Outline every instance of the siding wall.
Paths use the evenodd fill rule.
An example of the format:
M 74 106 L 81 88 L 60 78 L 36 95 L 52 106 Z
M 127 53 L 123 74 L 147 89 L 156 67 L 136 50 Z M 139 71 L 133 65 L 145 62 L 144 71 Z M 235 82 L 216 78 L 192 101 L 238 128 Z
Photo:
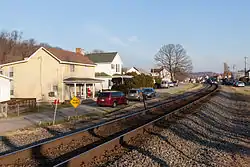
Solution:
M 2 77 L 0 77 L 0 102 L 5 101 L 11 100 L 10 99 L 10 80 Z
M 75 65 L 75 71 L 73 72 L 70 71 L 70 64 L 61 64 L 54 58 L 43 50 L 41 49 L 33 56 L 31 58 L 28 62 L 15 64 L 13 65 L 5 66 L 1 69 L 6 73 L 9 74 L 9 69 L 13 66 L 13 81 L 14 97 L 19 98 L 37 98 L 37 101 L 49 101 L 55 99 L 48 96 L 49 92 L 53 91 L 53 87 L 57 87 L 58 97 L 60 101 L 64 101 L 65 99 L 69 99 L 68 87 L 63 83 L 63 79 L 70 77 L 95 78 L 95 67 Z

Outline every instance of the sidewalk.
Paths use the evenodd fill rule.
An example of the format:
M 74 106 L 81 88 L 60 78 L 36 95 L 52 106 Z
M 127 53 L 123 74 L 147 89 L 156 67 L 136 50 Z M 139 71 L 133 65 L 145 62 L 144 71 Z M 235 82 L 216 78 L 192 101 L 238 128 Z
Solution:
M 24 128 L 32 126 L 38 125 L 40 121 L 45 122 L 53 121 L 54 113 L 54 111 L 51 107 L 51 110 L 40 112 L 38 112 L 18 117 L 0 119 L 0 135 L 9 131 L 13 131 Z M 111 110 L 110 108 L 106 108 L 105 110 L 101 108 L 97 108 L 95 104 L 82 104 L 76 109 L 79 115 L 98 114 L 102 114 L 109 110 Z M 56 120 L 63 120 L 68 118 L 68 116 L 75 116 L 76 114 L 75 110 L 72 106 L 68 108 L 62 108 L 57 110 Z

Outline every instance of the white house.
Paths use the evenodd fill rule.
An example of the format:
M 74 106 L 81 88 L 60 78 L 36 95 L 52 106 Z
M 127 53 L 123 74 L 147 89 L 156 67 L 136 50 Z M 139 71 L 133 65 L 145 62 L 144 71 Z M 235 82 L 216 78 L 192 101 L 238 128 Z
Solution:
M 130 73 L 134 72 L 138 75 L 142 74 L 149 75 L 151 74 L 147 71 L 141 68 L 132 67 L 126 71 L 126 73 Z
M 119 54 L 117 53 L 119 52 L 105 52 L 103 53 L 95 53 L 85 54 L 88 58 L 96 64 L 95 71 L 96 75 L 97 73 L 96 78 L 99 79 L 103 80 L 105 81 L 101 84 L 96 84 L 96 88 L 97 90 L 106 89 L 110 89 L 112 86 L 112 81 L 111 83 L 112 77 L 112 76 L 116 74 L 121 75 L 122 73 L 122 67 L 123 63 Z
M 130 73 L 134 72 L 138 75 L 140 75 L 141 74 L 139 70 L 140 69 L 134 68 L 136 67 L 131 67 L 130 69 L 126 71 L 126 73 Z
M 11 84 L 11 78 L 8 77 L 4 75 L 0 74 L 0 102 L 6 101 L 10 100 L 10 96 Z
M 171 77 L 169 72 L 165 69 L 163 68 L 159 68 L 161 69 L 151 69 L 151 75 L 154 77 L 159 77 L 165 80 L 170 81 L 171 81 Z

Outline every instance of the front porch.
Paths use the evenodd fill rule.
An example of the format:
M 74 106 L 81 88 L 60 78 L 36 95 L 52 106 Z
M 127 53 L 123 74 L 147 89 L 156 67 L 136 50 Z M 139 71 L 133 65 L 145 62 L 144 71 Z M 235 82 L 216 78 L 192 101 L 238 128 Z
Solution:
M 65 92 L 67 95 L 69 99 L 65 99 L 65 100 L 69 100 L 74 96 L 75 96 L 83 100 L 90 98 L 93 98 L 94 100 L 96 92 L 95 91 L 95 84 L 97 83 L 101 83 L 102 85 L 103 80 L 98 79 L 86 78 L 78 78 L 72 77 L 70 78 L 64 79 L 64 82 L 67 88 L 67 91 Z

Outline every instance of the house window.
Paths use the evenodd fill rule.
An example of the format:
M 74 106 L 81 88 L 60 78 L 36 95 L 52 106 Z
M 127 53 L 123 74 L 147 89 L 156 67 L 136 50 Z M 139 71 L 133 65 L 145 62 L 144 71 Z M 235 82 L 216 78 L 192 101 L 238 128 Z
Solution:
M 70 65 L 70 72 L 75 72 L 75 65 Z
M 9 77 L 13 77 L 13 72 L 10 72 L 9 75 Z
M 10 95 L 14 95 L 14 84 L 12 80 L 10 83 Z
M 13 67 L 10 67 L 9 70 L 9 77 L 13 77 Z
M 120 72 L 120 64 L 116 64 L 116 72 Z
M 115 64 L 111 64 L 111 69 L 115 69 Z
M 57 92 L 58 91 L 58 87 L 59 86 L 55 85 L 53 87 L 53 92 Z

